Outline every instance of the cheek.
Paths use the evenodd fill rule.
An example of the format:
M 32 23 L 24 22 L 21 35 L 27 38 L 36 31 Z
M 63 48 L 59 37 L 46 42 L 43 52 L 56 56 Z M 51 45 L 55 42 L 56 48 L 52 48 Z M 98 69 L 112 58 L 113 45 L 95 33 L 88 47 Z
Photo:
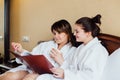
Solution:
M 84 39 L 85 35 L 81 33 L 77 34 L 76 35 L 76 40 L 78 41 L 82 41 Z
M 63 35 L 59 37 L 61 38 L 60 39 L 63 41 L 68 40 L 68 36 L 67 35 Z
M 66 36 L 66 34 L 62 33 L 64 34 L 59 35 L 60 38 L 65 38 Z
M 67 36 L 66 35 L 62 35 L 61 37 L 60 35 L 61 40 L 63 40 L 67 38 Z
M 68 37 L 64 34 L 60 34 L 62 35 L 54 36 L 55 41 L 56 40 L 64 41 L 64 40 Z
M 78 38 L 82 35 L 79 33 L 77 33 L 75 34 L 76 38 Z

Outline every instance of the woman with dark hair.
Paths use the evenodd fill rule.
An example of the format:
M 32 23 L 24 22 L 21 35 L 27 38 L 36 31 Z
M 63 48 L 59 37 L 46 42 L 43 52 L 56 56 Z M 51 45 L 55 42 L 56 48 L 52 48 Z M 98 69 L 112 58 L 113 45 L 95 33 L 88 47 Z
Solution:
M 56 22 L 51 26 L 51 31 L 53 34 L 53 40 L 45 42 L 43 42 L 36 46 L 32 51 L 33 52 L 29 52 L 25 50 L 24 50 L 21 44 L 13 42 L 12 45 L 13 49 L 18 53 L 22 55 L 28 55 L 28 53 L 31 53 L 33 55 L 39 55 L 43 54 L 55 67 L 60 67 L 64 61 L 65 60 L 69 57 L 67 56 L 74 52 L 76 48 L 72 46 L 72 31 L 71 26 L 68 21 L 64 20 L 60 20 Z M 27 68 L 27 66 L 23 65 L 12 69 L 1 75 L 0 76 L 0 80 L 23 80 L 28 79 L 30 75 L 34 76 L 33 79 L 35 79 L 38 75 L 38 74 L 33 72 L 31 69 Z M 19 60 L 16 61 L 20 62 Z M 34 63 L 33 64 L 34 66 Z
M 72 55 L 71 56 L 67 61 L 63 62 L 61 68 L 53 68 L 50 70 L 54 73 L 54 77 L 64 80 L 100 80 L 101 75 L 102 73 L 107 60 L 108 54 L 107 50 L 104 48 L 98 39 L 97 36 L 100 32 L 100 30 L 99 25 L 101 24 L 100 17 L 101 19 L 101 15 L 96 15 L 95 17 L 91 18 L 87 17 L 83 17 L 77 20 L 75 24 L 74 31 L 75 29 L 74 34 L 76 38 L 76 41 L 80 42 L 84 42 L 76 49 L 76 52 Z M 40 79 L 39 76 L 37 80 L 46 80 L 44 79 Z M 51 79 L 46 79 L 49 80 L 53 80 Z

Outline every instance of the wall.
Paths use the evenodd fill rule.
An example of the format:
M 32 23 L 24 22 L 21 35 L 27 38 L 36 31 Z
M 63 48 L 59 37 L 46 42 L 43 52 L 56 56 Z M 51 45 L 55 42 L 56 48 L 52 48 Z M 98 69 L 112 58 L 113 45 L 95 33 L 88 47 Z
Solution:
M 4 37 L 2 36 L 4 36 L 4 0 L 0 0 L 0 36 Z M 3 37 L 1 40 L 0 38 L 0 53 L 2 53 L 3 55 L 4 51 L 4 42 Z
M 101 26 L 102 32 L 115 35 L 120 36 L 120 9 L 119 9 L 120 7 L 119 2 L 120 4 L 120 0 L 11 0 L 11 36 L 11 41 L 20 42 L 23 46 L 25 49 L 32 50 L 32 49 L 36 44 L 39 40 L 47 40 L 52 39 L 52 35 L 50 31 L 50 28 L 53 23 L 58 20 L 62 19 L 66 19 L 70 22 L 72 26 L 74 26 L 74 22 L 79 18 L 83 16 L 93 17 L 94 16 L 97 14 L 101 14 L 102 16 L 102 24 Z M 28 42 L 22 42 L 22 37 L 24 36 L 28 36 L 30 39 L 30 41 Z

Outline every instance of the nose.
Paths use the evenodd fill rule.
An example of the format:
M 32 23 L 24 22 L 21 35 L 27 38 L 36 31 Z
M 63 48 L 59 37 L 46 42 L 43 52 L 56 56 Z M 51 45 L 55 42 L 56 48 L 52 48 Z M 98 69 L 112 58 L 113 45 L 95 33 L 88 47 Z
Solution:
M 73 35 L 74 35 L 75 37 L 76 33 L 75 31 Z

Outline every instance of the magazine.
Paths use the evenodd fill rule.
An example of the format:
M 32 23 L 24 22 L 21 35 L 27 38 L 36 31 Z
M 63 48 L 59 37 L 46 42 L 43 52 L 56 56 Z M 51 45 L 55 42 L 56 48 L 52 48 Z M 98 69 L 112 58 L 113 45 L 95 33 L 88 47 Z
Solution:
M 50 68 L 53 68 L 54 67 L 48 60 L 44 55 L 30 55 L 22 56 L 12 51 L 9 52 L 11 53 L 17 58 L 21 60 L 23 64 L 24 64 L 29 68 L 35 72 L 40 74 L 44 74 L 47 73 L 52 74 L 52 71 L 51 73 Z

